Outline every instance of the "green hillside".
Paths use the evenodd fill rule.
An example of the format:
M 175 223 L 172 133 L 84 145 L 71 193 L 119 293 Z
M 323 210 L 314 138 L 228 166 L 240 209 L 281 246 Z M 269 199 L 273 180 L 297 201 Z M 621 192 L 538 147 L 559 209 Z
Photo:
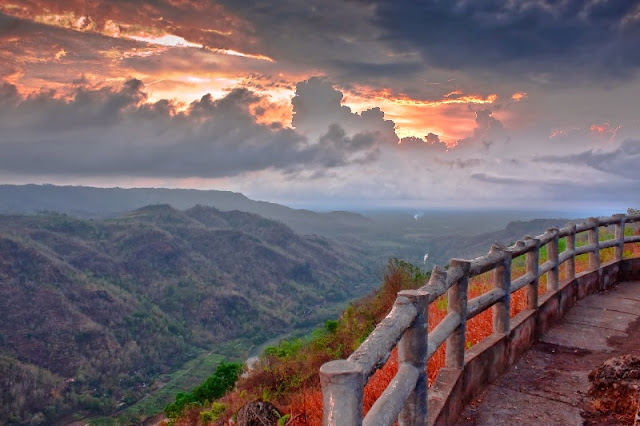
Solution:
M 361 253 L 318 236 L 300 236 L 281 223 L 240 211 L 222 212 L 210 207 L 197 206 L 183 212 L 166 205 L 151 205 L 109 220 L 81 220 L 58 214 L 0 216 L 0 424 L 66 422 L 74 412 L 77 417 L 109 414 L 133 404 L 158 386 L 156 382 L 201 354 L 228 350 L 229 342 L 239 339 L 255 343 L 296 328 L 312 326 L 332 315 L 340 303 L 367 292 L 375 280 Z

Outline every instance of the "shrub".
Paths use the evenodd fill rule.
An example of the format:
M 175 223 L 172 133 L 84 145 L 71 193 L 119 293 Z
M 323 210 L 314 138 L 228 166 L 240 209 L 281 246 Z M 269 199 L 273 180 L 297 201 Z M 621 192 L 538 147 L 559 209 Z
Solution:
M 237 363 L 229 363 L 221 362 L 217 367 L 212 375 L 190 392 L 181 392 L 177 394 L 174 402 L 166 406 L 164 411 L 168 418 L 175 418 L 180 416 L 186 407 L 191 406 L 203 405 L 221 397 L 234 386 L 243 368 L 243 364 Z M 224 411 L 224 403 L 222 408 L 218 407 L 218 411 Z

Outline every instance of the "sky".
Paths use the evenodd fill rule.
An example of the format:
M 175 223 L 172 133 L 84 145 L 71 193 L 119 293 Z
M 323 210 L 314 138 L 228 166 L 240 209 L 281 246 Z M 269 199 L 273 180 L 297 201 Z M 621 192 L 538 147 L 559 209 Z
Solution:
M 523 210 L 569 210 L 601 208 L 619 212 L 640 205 L 640 0 L 321 0 L 246 1 L 242 0 L 91 0 L 0 0 L 0 184 L 47 183 L 73 185 L 215 189 L 237 191 L 256 199 L 321 210 L 369 208 L 505 208 Z

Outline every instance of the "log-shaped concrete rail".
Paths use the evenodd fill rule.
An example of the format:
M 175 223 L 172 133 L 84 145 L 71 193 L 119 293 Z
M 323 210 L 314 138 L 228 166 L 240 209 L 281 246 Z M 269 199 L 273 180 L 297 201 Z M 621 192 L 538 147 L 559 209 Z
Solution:
M 417 290 L 400 292 L 391 311 L 348 359 L 328 362 L 320 368 L 324 407 L 324 426 L 393 425 L 396 419 L 400 425 L 417 425 L 447 423 L 455 421 L 465 402 L 486 383 L 492 381 L 532 345 L 537 337 L 544 332 L 582 297 L 606 288 L 619 281 L 640 278 L 640 258 L 624 259 L 624 244 L 640 242 L 640 235 L 625 235 L 626 224 L 640 224 L 640 215 L 617 214 L 607 218 L 591 218 L 581 223 L 570 223 L 561 229 L 551 228 L 536 237 L 528 236 L 509 247 L 494 244 L 488 254 L 472 260 L 451 259 L 447 269 L 434 267 L 429 283 Z M 375 371 L 383 366 L 397 345 L 399 372 L 363 419 L 362 410 L 364 386 Z M 493 333 L 470 349 L 466 349 L 466 320 L 493 308 Z M 467 290 L 469 279 L 492 270 L 494 288 L 468 301 Z M 447 293 L 447 315 L 431 332 L 427 332 L 428 305 Z M 426 364 L 439 347 L 446 342 L 445 366 L 439 372 L 430 389 L 427 383 Z M 510 319 L 511 293 L 526 287 L 527 308 Z M 511 281 L 511 261 L 523 254 L 526 258 L 526 273 Z M 589 270 L 576 275 L 576 255 L 588 254 Z M 600 265 L 600 249 L 614 248 L 613 261 Z M 613 227 L 613 238 L 599 242 L 600 227 Z M 576 245 L 576 234 L 587 232 L 587 240 L 584 245 Z M 545 292 L 539 296 L 539 278 L 546 274 Z M 546 246 L 547 260 L 539 265 L 540 250 Z M 559 241 L 564 237 L 566 249 L 559 253 Z M 560 283 L 559 269 L 565 267 L 565 279 Z

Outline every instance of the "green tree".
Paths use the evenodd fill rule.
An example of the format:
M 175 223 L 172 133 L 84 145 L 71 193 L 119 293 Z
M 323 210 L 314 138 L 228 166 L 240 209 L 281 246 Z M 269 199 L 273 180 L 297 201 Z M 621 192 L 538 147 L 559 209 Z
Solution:
M 202 405 L 206 403 L 222 397 L 227 391 L 233 388 L 243 368 L 243 364 L 239 363 L 229 363 L 221 362 L 217 367 L 212 375 L 190 392 L 181 392 L 176 395 L 176 400 L 172 403 L 167 405 L 164 410 L 165 414 L 170 418 L 176 418 L 181 414 L 186 406 L 193 405 Z

